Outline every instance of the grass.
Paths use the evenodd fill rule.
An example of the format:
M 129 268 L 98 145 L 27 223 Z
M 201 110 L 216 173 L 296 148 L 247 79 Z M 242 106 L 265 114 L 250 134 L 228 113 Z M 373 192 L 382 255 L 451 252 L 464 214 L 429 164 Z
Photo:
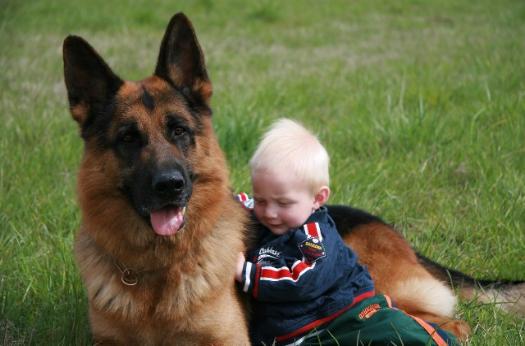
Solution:
M 72 239 L 80 221 L 75 199 L 75 176 L 82 150 L 77 128 L 68 113 L 62 71 L 61 42 L 68 33 L 80 34 L 90 41 L 121 77 L 138 80 L 152 73 L 164 28 L 173 13 L 183 10 L 192 20 L 205 53 L 214 88 L 213 104 L 216 130 L 231 165 L 233 187 L 249 191 L 247 163 L 259 136 L 273 119 L 284 116 L 297 118 L 318 133 L 332 155 L 332 202 L 354 205 L 377 214 L 396 225 L 419 251 L 439 262 L 478 277 L 525 279 L 525 31 L 525 2 L 517 0 L 443 1 L 366 2 L 266 1 L 249 3 L 242 1 L 136 1 L 128 4 L 97 0 L 80 3 L 62 0 L 19 1 L 3 0 L 0 21 L 0 175 L 0 344 L 89 344 L 85 295 L 72 257 Z M 469 345 L 525 344 L 525 320 L 500 312 L 495 306 L 461 301 L 458 314 L 472 325 L 474 332 Z

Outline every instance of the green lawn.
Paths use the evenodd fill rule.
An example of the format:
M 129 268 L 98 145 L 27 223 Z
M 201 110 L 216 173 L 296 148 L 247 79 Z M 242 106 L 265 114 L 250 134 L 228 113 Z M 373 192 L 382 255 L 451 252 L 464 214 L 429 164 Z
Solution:
M 374 212 L 397 226 L 418 250 L 429 257 L 477 277 L 525 279 L 525 2 L 521 0 L 349 1 L 137 1 L 129 2 L 48 0 L 32 1 L 2 0 L 0 16 L 0 343 L 54 345 L 89 344 L 85 295 L 72 256 L 73 235 L 80 222 L 75 196 L 75 176 L 82 150 L 77 127 L 68 113 L 62 70 L 61 43 L 69 32 L 85 37 L 125 79 L 140 79 L 152 73 L 164 29 L 173 14 L 183 10 L 194 23 L 214 86 L 213 110 L 216 130 L 231 165 L 232 185 L 239 190 L 249 190 L 247 163 L 258 138 L 272 120 L 284 116 L 297 118 L 318 133 L 332 155 L 332 202 L 349 204 Z M 457 315 L 469 321 L 474 330 L 470 345 L 525 345 L 525 320 L 501 313 L 495 306 L 462 302 Z

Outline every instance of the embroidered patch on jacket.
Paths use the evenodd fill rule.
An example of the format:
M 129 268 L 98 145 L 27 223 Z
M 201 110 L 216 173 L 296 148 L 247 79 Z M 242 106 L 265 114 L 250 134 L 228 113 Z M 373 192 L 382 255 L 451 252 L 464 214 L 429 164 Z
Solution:
M 381 309 L 381 307 L 380 305 L 376 303 L 368 306 L 363 309 L 358 315 L 360 319 L 367 319 L 369 318 Z
M 271 263 L 271 262 L 279 259 L 281 255 L 281 252 L 271 247 L 267 248 L 263 248 L 259 249 L 257 256 L 256 262 L 259 263 L 264 261 L 266 263 Z
M 317 238 L 308 238 L 299 244 L 299 248 L 305 259 L 308 263 L 313 263 L 319 259 L 325 257 L 326 253 L 323 245 L 321 241 Z

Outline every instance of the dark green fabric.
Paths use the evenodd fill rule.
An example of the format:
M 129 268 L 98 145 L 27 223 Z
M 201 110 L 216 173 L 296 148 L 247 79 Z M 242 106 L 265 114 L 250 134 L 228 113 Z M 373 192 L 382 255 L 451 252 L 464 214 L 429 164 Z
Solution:
M 425 329 L 412 318 L 401 310 L 388 307 L 387 301 L 383 295 L 378 295 L 361 302 L 328 324 L 308 334 L 300 345 L 320 345 L 324 346 L 333 345 L 393 345 L 436 345 Z M 440 329 L 440 334 L 453 345 L 458 345 L 456 338 Z M 371 313 L 365 317 L 367 311 Z

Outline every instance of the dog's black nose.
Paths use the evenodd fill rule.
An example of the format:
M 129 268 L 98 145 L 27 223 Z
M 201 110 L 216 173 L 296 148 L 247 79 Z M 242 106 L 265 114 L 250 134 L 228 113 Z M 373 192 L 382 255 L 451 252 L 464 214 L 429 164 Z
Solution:
M 153 178 L 152 183 L 152 187 L 154 191 L 160 195 L 168 196 L 179 193 L 184 189 L 185 185 L 185 180 L 182 174 L 177 170 L 169 170 L 171 171 L 160 172 L 156 174 Z

